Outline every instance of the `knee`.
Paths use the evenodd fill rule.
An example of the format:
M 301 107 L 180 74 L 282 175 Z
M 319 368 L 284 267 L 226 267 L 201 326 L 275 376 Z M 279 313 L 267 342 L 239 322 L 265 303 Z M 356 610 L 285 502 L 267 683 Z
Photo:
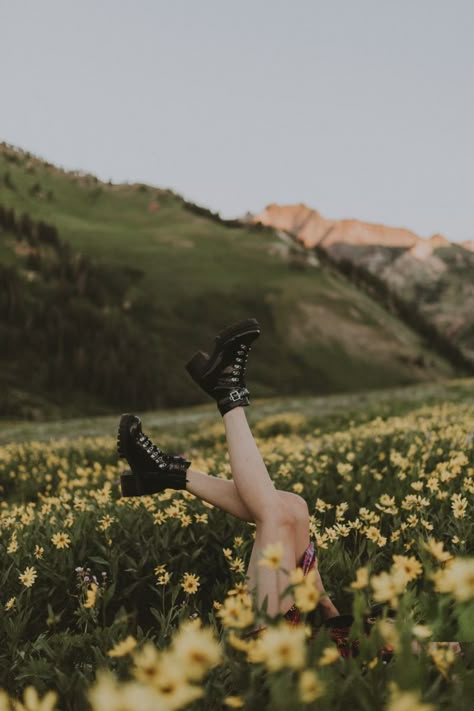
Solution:
M 303 523 L 307 523 L 309 519 L 309 510 L 308 505 L 305 499 L 301 496 L 295 493 L 291 492 L 284 492 L 286 495 L 286 499 L 288 506 L 292 511 L 295 524 Z
M 265 508 L 261 510 L 259 516 L 260 522 L 266 522 L 271 521 L 278 525 L 282 525 L 290 527 L 294 527 L 296 524 L 295 508 L 293 505 L 289 505 L 289 501 L 281 497 L 281 491 L 279 495 L 269 503 Z

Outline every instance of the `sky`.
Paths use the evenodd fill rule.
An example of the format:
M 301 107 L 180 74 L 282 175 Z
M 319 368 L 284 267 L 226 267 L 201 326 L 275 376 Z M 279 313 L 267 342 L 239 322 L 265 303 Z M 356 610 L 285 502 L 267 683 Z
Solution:
M 143 182 L 179 192 L 184 197 L 229 217 L 258 212 L 270 203 L 305 203 L 332 219 L 352 218 L 412 229 L 425 238 L 438 231 L 453 241 L 474 239 L 474 7 L 472 0 L 198 0 L 41 0 L 0 0 L 0 138 L 69 170 L 82 170 L 114 182 Z

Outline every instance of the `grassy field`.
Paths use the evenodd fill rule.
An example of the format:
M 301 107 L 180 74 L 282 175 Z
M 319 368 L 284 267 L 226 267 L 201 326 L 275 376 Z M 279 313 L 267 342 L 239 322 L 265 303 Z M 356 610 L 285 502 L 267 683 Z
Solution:
M 0 204 L 15 209 L 17 216 L 26 211 L 33 220 L 44 220 L 57 226 L 60 237 L 76 250 L 117 268 L 130 267 L 143 275 L 124 297 L 128 309 L 139 299 L 152 310 L 152 323 L 147 325 L 150 348 L 156 352 L 156 366 L 162 373 L 166 404 L 174 406 L 203 402 L 197 390 L 182 385 L 182 376 L 175 364 L 184 363 L 193 351 L 208 346 L 217 331 L 234 320 L 256 315 L 263 327 L 262 348 L 256 349 L 253 364 L 254 393 L 259 397 L 355 391 L 427 381 L 456 375 L 451 365 L 433 352 L 432 346 L 338 272 L 325 265 L 316 266 L 279 239 L 277 232 L 246 227 L 232 228 L 193 211 L 173 192 L 142 185 L 107 185 L 90 176 L 68 174 L 28 155 L 0 149 Z M 0 239 L 1 263 L 15 263 L 15 243 L 9 236 Z M 11 385 L 23 391 L 32 367 L 25 368 Z M 71 394 L 70 404 L 78 394 Z
M 301 627 L 290 630 L 277 620 L 259 640 L 243 640 L 243 632 L 256 621 L 269 621 L 258 616 L 245 589 L 245 571 L 253 541 L 254 525 L 235 518 L 184 491 L 168 491 L 151 497 L 119 499 L 118 480 L 122 468 L 115 454 L 116 417 L 52 423 L 38 427 L 12 422 L 4 425 L 0 450 L 0 573 L 2 584 L 0 615 L 0 686 L 17 698 L 31 685 L 42 695 L 54 689 L 60 709 L 96 709 L 297 709 L 450 710 L 471 707 L 474 684 L 473 616 L 474 610 L 472 496 L 474 492 L 474 378 L 353 395 L 258 401 L 247 410 L 265 460 L 277 488 L 297 492 L 309 503 L 311 537 L 318 546 L 319 566 L 328 591 L 341 611 L 355 615 L 352 637 L 360 639 L 360 656 L 343 660 L 324 628 L 311 640 Z M 231 476 L 222 423 L 214 410 L 206 407 L 143 414 L 144 427 L 164 449 L 188 454 L 194 467 L 226 479 Z M 375 601 L 397 609 L 395 626 L 381 621 L 368 638 L 362 631 L 362 616 Z M 308 605 L 305 621 L 312 630 L 321 627 L 320 612 Z M 461 641 L 462 657 L 432 642 Z M 386 665 L 378 650 L 390 644 L 396 653 Z M 294 591 L 305 599 L 305 589 L 294 578 Z M 31 687 L 26 695 L 34 709 Z

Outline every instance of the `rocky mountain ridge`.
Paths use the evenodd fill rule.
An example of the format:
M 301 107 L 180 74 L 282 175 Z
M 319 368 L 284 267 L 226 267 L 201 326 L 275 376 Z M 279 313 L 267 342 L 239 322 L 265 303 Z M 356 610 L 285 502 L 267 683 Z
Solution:
M 270 204 L 260 213 L 252 217 L 253 222 L 283 230 L 307 248 L 330 260 L 343 271 L 371 289 L 388 303 L 396 297 L 402 307 L 416 310 L 418 316 L 435 329 L 436 333 L 448 338 L 462 353 L 466 360 L 474 366 L 474 240 L 454 244 L 438 233 L 426 239 L 407 229 L 349 219 L 329 220 L 304 204 L 292 205 Z

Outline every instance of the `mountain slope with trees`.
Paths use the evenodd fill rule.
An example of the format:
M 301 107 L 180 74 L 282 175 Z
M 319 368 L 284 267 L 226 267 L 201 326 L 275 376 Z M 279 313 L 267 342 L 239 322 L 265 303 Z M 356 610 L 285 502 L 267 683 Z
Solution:
M 297 245 L 282 241 L 276 230 L 223 219 L 169 191 L 140 184 L 117 185 L 100 182 L 94 176 L 65 171 L 26 152 L 4 144 L 0 148 L 0 321 L 2 348 L 0 354 L 1 415 L 11 417 L 38 417 L 180 406 L 204 401 L 182 367 L 196 349 L 211 347 L 214 334 L 229 322 L 252 315 L 262 321 L 262 336 L 256 344 L 249 374 L 252 396 L 265 396 L 353 391 L 451 377 L 458 371 L 449 360 L 435 352 L 429 343 L 337 270 L 316 260 Z

